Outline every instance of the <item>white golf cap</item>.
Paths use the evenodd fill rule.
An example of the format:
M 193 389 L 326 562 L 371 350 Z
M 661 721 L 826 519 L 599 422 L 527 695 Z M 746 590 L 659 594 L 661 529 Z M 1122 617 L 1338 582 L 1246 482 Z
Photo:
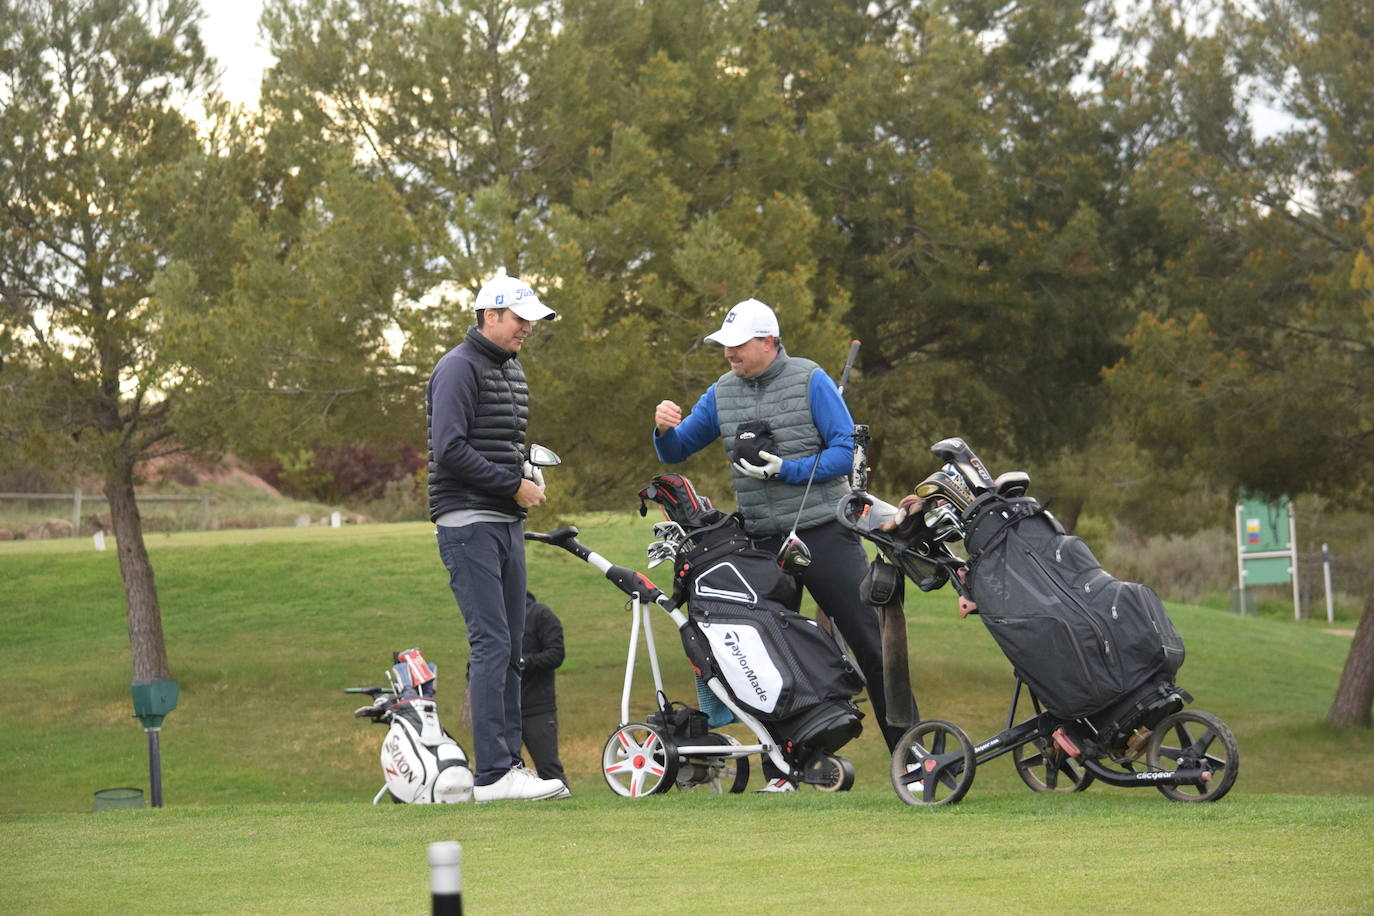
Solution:
M 720 329 L 704 339 L 728 347 L 740 346 L 752 338 L 769 336 L 780 337 L 779 325 L 773 310 L 764 303 L 754 298 L 750 298 L 736 304 L 726 316 Z
M 479 291 L 475 306 L 475 310 L 494 309 L 509 309 L 522 319 L 532 321 L 555 317 L 556 312 L 542 303 L 529 285 L 518 278 L 501 273 L 485 283 Z

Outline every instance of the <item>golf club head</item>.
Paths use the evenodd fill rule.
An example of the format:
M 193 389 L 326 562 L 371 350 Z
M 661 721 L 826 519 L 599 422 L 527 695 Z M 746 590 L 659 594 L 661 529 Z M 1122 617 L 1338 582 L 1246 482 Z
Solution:
M 1021 471 L 1009 471 L 998 475 L 995 481 L 995 490 L 998 495 L 1006 497 L 1014 497 L 1024 495 L 1029 486 L 1030 480 L 1028 473 Z
M 793 532 L 783 543 L 778 554 L 778 560 L 780 568 L 789 575 L 798 575 L 811 565 L 812 560 L 811 553 L 804 541 Z
M 928 506 L 935 499 L 943 499 L 952 505 L 956 511 L 962 513 L 973 500 L 973 494 L 962 474 L 947 465 L 930 475 L 916 487 L 915 493 L 926 501 Z
M 960 437 L 951 437 L 940 441 L 931 446 L 931 452 L 948 463 L 954 465 L 964 476 L 973 492 L 995 488 L 995 482 L 983 463 Z
M 533 481 L 536 485 L 542 488 L 546 486 L 541 468 L 557 466 L 562 463 L 558 455 L 546 447 L 536 444 L 531 444 L 526 451 L 522 469 L 522 476 Z
M 932 533 L 933 540 L 938 543 L 961 540 L 964 534 L 959 515 L 951 504 L 944 504 L 926 512 L 924 516 L 925 525 Z
M 560 465 L 561 461 L 560 457 L 550 449 L 538 444 L 532 444 L 528 447 L 526 460 L 535 467 L 550 467 Z

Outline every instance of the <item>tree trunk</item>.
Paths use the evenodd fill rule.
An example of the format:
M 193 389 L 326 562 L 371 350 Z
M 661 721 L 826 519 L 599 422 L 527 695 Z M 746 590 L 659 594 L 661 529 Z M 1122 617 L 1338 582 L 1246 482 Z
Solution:
M 105 488 L 117 545 L 120 570 L 124 585 L 130 643 L 133 659 L 133 679 L 171 679 L 153 570 L 147 553 L 140 516 L 134 494 L 132 464 L 121 464 L 107 473 Z
M 1055 500 L 1051 510 L 1055 517 L 1069 534 L 1074 534 L 1078 520 L 1084 505 L 1084 499 L 1064 498 Z
M 1372 592 L 1359 621 L 1334 699 L 1326 720 L 1329 725 L 1337 727 L 1361 726 L 1367 728 L 1371 726 L 1371 707 L 1374 703 L 1374 592 Z

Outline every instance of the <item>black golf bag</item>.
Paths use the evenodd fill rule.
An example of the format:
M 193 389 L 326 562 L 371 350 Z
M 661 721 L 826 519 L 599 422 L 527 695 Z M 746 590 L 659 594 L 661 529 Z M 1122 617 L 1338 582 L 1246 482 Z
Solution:
M 680 526 L 683 538 L 674 560 L 674 602 L 686 605 L 690 623 L 680 631 L 686 652 L 700 678 L 718 675 L 736 703 L 764 723 L 786 758 L 802 766 L 817 755 L 833 753 L 860 733 L 862 714 L 851 700 L 864 686 L 852 662 L 840 651 L 835 641 L 812 621 L 793 610 L 799 596 L 799 582 L 783 573 L 772 553 L 755 548 L 744 531 L 738 514 L 725 514 L 696 493 L 687 477 L 672 474 L 658 476 L 640 493 L 642 513 L 648 500 L 658 503 L 668 520 Z
M 964 543 L 969 556 L 967 587 L 982 620 L 1022 679 L 1051 713 L 1065 719 L 1088 718 L 1111 745 L 1140 724 L 1149 725 L 1180 706 L 1171 680 L 1184 661 L 1184 646 L 1156 593 L 1145 585 L 1123 582 L 1105 572 L 1083 540 L 1065 534 L 1063 528 L 1035 499 L 1023 496 L 1006 497 L 990 491 L 976 497 L 963 513 Z

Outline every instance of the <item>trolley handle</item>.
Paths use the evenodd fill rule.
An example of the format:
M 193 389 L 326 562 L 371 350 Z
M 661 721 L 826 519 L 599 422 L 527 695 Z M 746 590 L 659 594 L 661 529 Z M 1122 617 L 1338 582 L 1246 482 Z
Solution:
M 653 603 L 662 604 L 666 596 L 656 585 L 643 574 L 627 567 L 612 565 L 605 571 L 605 577 L 623 592 L 632 597 L 636 597 L 643 603 Z
M 636 597 L 643 603 L 656 603 L 669 612 L 677 606 L 643 574 L 627 567 L 616 565 L 576 540 L 578 529 L 573 526 L 565 526 L 549 532 L 525 532 L 524 539 L 546 543 L 566 550 L 602 571 L 606 578 L 620 590 L 631 597 Z
M 550 544 L 568 551 L 581 559 L 590 561 L 591 551 L 576 540 L 579 530 L 574 526 L 564 526 L 549 532 L 539 532 L 527 531 L 523 534 L 525 540 L 537 541 Z
M 948 580 L 958 594 L 960 617 L 976 612 L 977 608 L 972 599 L 967 581 L 967 561 L 952 554 L 941 544 L 932 549 L 921 549 L 893 531 L 882 531 L 880 525 L 897 517 L 898 508 L 864 491 L 856 490 L 844 495 L 836 506 L 836 519 L 843 526 L 875 544 L 890 557 L 895 557 L 906 551 L 914 551 L 925 561 L 945 570 Z

